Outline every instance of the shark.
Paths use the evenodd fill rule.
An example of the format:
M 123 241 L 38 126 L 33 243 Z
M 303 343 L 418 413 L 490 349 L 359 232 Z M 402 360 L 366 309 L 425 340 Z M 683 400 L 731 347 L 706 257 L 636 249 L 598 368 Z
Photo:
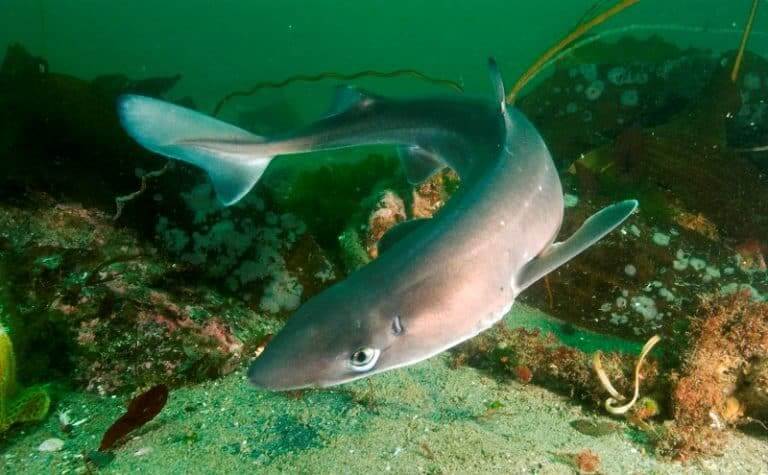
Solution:
M 339 89 L 329 114 L 302 128 L 269 137 L 259 136 L 200 113 L 148 97 L 130 95 L 119 98 L 118 109 L 122 126 L 139 144 L 159 154 L 205 169 L 222 204 L 231 206 L 251 190 L 274 156 L 377 144 L 396 146 L 409 182 L 420 183 L 445 167 L 454 168 L 461 180 L 460 187 L 433 218 L 402 221 L 386 233 L 379 243 L 379 257 L 303 303 L 248 368 L 248 380 L 261 389 L 279 391 L 333 386 L 424 361 L 486 330 L 508 314 L 517 296 L 536 281 L 587 249 L 626 220 L 639 205 L 631 199 L 612 204 L 588 218 L 575 233 L 561 242 L 556 241 L 564 216 L 564 194 L 555 164 L 541 135 L 520 110 L 506 105 L 502 77 L 494 60 L 488 60 L 493 93 L 492 98 L 445 97 L 385 98 L 347 85 Z

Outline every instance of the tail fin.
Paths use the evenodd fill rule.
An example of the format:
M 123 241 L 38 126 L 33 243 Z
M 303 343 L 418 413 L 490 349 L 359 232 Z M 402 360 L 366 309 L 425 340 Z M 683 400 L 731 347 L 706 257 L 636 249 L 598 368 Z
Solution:
M 200 167 L 207 172 L 219 199 L 226 206 L 236 203 L 255 185 L 268 165 L 272 157 L 255 156 L 251 153 L 239 152 L 232 145 L 240 142 L 252 144 L 263 141 L 261 137 L 197 112 L 152 98 L 135 95 L 123 95 L 118 100 L 118 111 L 121 122 L 128 134 L 142 146 L 156 153 Z M 204 141 L 205 147 L 193 142 Z M 221 147 L 217 147 L 217 142 L 221 143 Z

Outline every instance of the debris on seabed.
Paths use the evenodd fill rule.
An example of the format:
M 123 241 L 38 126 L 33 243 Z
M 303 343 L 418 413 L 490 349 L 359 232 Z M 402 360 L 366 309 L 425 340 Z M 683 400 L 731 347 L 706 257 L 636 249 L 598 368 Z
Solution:
M 39 452 L 56 452 L 61 451 L 64 445 L 64 441 L 58 438 L 49 438 L 41 443 L 38 447 Z

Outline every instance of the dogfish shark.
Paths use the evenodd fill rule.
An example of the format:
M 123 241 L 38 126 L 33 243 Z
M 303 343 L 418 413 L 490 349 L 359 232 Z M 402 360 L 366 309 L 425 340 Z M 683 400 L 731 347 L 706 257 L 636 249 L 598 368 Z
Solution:
M 123 127 L 139 144 L 156 153 L 205 169 L 222 204 L 236 204 L 256 183 L 274 156 L 383 143 L 397 147 L 408 181 L 417 184 L 447 166 L 460 175 L 461 187 L 433 218 L 408 220 L 390 229 L 379 242 L 379 257 L 304 303 L 249 367 L 248 376 L 253 385 L 273 391 L 336 385 L 420 362 L 485 331 L 509 312 L 517 295 L 542 277 L 570 260 L 620 225 L 639 205 L 634 199 L 612 204 L 593 215 L 571 236 L 561 242 L 555 242 L 563 220 L 564 202 L 560 179 L 551 156 L 539 132 L 519 110 L 506 106 L 503 81 L 494 60 L 489 61 L 494 97 L 490 100 L 459 97 L 398 99 L 381 97 L 349 86 L 338 88 L 333 106 L 328 115 L 302 129 L 270 137 L 260 137 L 200 113 L 151 98 L 130 95 L 119 98 L 118 111 Z

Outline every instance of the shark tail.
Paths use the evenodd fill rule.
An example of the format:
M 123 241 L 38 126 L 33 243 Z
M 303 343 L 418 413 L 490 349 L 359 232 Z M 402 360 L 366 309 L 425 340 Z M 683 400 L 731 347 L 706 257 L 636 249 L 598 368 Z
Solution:
M 135 95 L 123 95 L 118 100 L 118 113 L 123 127 L 134 140 L 147 149 L 164 156 L 192 164 L 206 171 L 220 201 L 227 206 L 234 204 L 252 189 L 267 167 L 272 157 L 252 153 L 259 148 L 249 147 L 247 154 L 244 147 L 237 147 L 240 143 L 250 145 L 263 142 L 263 138 L 195 111 L 152 98 Z

